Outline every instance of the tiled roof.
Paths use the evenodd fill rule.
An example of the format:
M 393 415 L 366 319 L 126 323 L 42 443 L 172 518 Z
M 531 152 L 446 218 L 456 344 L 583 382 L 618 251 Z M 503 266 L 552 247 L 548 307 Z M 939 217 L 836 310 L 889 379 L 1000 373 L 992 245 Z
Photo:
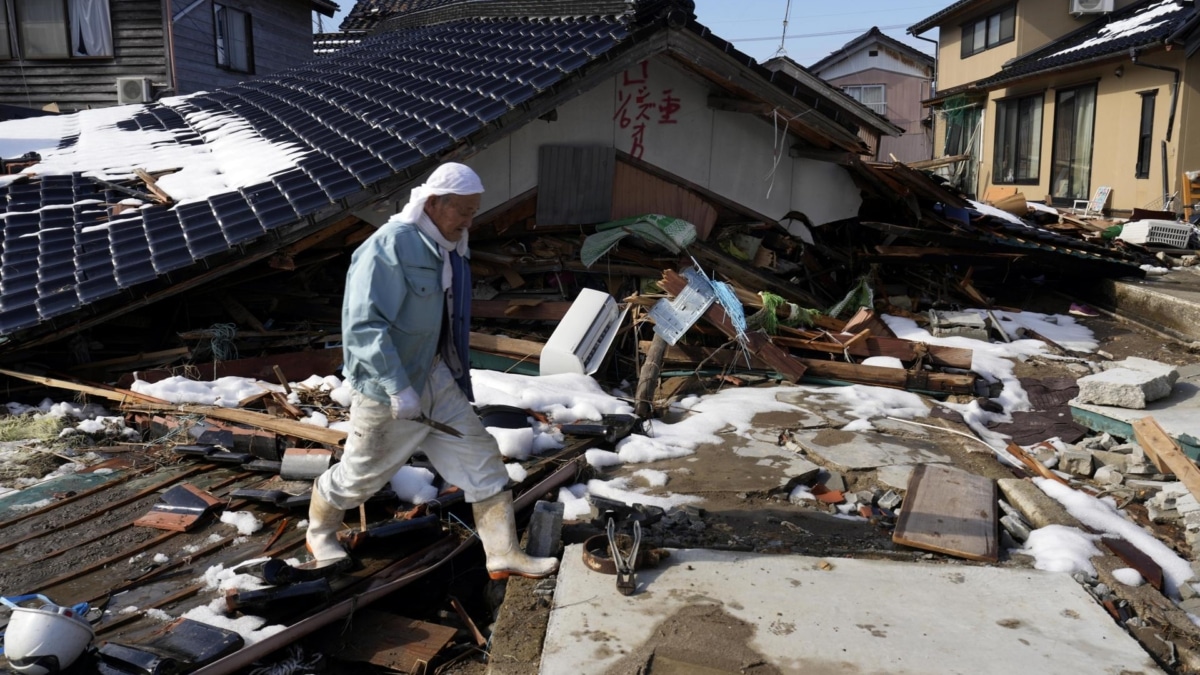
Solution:
M 998 74 L 975 83 L 976 88 L 987 88 L 1029 75 L 1078 65 L 1121 54 L 1127 54 L 1130 50 L 1164 43 L 1197 15 L 1198 10 L 1193 2 L 1182 0 L 1148 0 L 1127 7 L 1090 23 L 1071 34 L 1010 62 Z
M 941 21 L 972 4 L 982 3 L 982 0 L 959 0 L 907 28 L 907 32 L 913 35 L 918 35 L 938 26 Z
M 616 47 L 631 34 L 623 20 L 611 16 L 561 20 L 497 19 L 451 22 L 380 34 L 326 58 L 313 61 L 292 70 L 166 104 L 131 107 L 136 112 L 116 126 L 159 133 L 180 145 L 203 143 L 194 123 L 208 116 L 234 117 L 263 139 L 295 150 L 295 166 L 256 183 L 173 206 L 151 205 L 110 216 L 109 206 L 129 196 L 98 184 L 79 171 L 71 175 L 44 175 L 0 184 L 0 335 L 7 335 L 69 313 L 95 301 L 239 247 L 434 157 Z M 61 140 L 60 148 L 87 141 L 77 134 Z
M 363 34 L 342 32 L 332 32 L 330 33 L 314 33 L 313 38 L 313 54 L 317 57 L 324 57 L 351 46 L 359 44 L 363 38 Z

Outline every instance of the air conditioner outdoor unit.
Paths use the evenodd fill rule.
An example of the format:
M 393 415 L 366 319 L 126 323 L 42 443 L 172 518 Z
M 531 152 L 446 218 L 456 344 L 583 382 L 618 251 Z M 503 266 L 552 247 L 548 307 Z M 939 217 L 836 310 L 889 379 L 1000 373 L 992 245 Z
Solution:
M 152 100 L 152 87 L 150 79 L 145 77 L 118 77 L 116 80 L 118 104 L 146 103 Z
M 1114 0 L 1071 0 L 1071 13 L 1076 15 L 1083 14 L 1091 14 L 1112 12 L 1114 8 Z
M 539 374 L 543 376 L 564 373 L 593 374 L 598 370 L 626 315 L 629 307 L 619 305 L 611 295 L 596 290 L 584 288 L 574 301 L 542 349 L 540 356 Z

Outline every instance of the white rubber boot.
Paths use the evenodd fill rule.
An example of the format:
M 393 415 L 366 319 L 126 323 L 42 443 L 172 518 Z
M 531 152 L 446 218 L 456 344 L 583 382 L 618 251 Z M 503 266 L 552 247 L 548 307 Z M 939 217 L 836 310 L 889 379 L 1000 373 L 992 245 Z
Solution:
M 492 497 L 472 505 L 476 527 L 486 555 L 486 565 L 490 578 L 494 580 L 504 579 L 513 575 L 532 578 L 543 578 L 557 571 L 559 561 L 555 558 L 538 558 L 529 556 L 520 549 L 517 537 L 511 490 L 504 490 Z
M 325 567 L 348 558 L 348 554 L 338 541 L 336 535 L 343 525 L 344 511 L 336 508 L 324 499 L 314 485 L 311 495 L 309 514 L 309 522 L 306 537 L 307 548 L 314 556 L 315 568 Z

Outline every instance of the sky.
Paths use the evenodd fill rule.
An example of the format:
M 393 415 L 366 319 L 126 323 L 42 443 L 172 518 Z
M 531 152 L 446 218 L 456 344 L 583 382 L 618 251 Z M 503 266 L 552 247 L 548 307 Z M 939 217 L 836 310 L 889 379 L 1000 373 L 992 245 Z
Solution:
M 952 0 L 915 0 L 914 4 L 898 3 L 894 0 L 855 0 L 839 7 L 837 3 L 812 0 L 695 0 L 697 19 L 719 36 L 732 42 L 742 51 L 763 62 L 779 53 L 785 15 L 788 14 L 787 33 L 789 37 L 782 45 L 785 54 L 802 65 L 810 66 L 875 25 L 886 34 L 931 55 L 935 45 L 906 35 L 907 27 L 952 4 Z M 337 0 L 342 9 L 332 20 L 321 16 L 324 30 L 334 31 L 354 5 L 354 0 Z M 937 33 L 935 29 L 924 36 L 936 39 Z

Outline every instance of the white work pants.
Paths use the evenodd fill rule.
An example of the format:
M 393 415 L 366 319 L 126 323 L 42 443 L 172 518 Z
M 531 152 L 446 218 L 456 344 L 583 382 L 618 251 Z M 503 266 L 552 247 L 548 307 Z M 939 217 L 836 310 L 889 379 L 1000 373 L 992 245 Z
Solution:
M 383 487 L 417 450 L 423 451 L 444 481 L 463 489 L 467 503 L 482 501 L 500 492 L 507 485 L 508 477 L 497 442 L 486 430 L 445 364 L 439 359 L 433 368 L 421 399 L 421 410 L 432 420 L 446 424 L 462 432 L 461 438 L 436 430 L 419 421 L 392 419 L 389 405 L 353 391 L 350 413 L 351 428 L 341 460 L 314 482 L 314 488 L 334 507 L 345 510 L 356 508 Z

